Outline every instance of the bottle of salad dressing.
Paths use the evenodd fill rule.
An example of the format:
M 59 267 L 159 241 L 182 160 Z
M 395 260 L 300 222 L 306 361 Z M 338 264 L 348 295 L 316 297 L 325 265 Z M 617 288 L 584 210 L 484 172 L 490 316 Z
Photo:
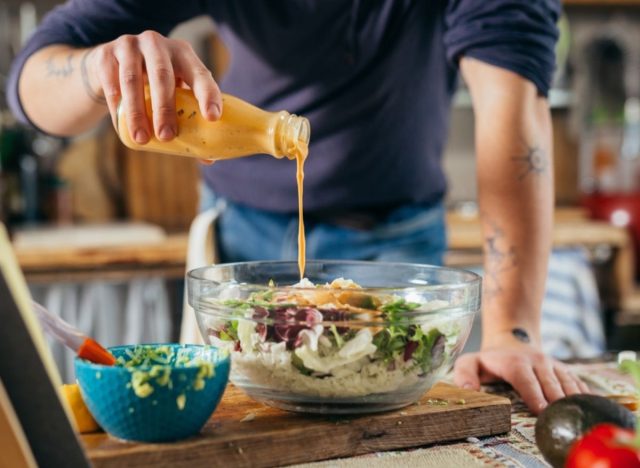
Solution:
M 256 154 L 269 154 L 277 158 L 286 157 L 290 159 L 296 158 L 298 153 L 307 147 L 310 136 L 310 128 L 308 119 L 285 112 L 267 112 L 233 96 L 222 94 L 223 106 L 221 119 L 214 122 L 206 120 L 200 113 L 198 103 L 191 90 L 176 88 L 175 93 L 178 135 L 172 140 L 167 142 L 158 140 L 154 134 L 146 145 L 135 143 L 127 127 L 125 112 L 121 104 L 117 109 L 117 128 L 120 140 L 131 149 L 194 157 L 211 161 L 222 160 Z M 145 100 L 147 115 L 152 123 L 152 112 L 149 88 L 145 86 Z
M 234 96 L 222 94 L 223 105 L 221 118 L 214 122 L 206 120 L 200 113 L 198 103 L 192 91 L 180 88 L 176 88 L 175 93 L 178 135 L 171 141 L 160 141 L 153 134 L 148 143 L 142 145 L 135 142 L 131 136 L 126 121 L 126 117 L 122 104 L 118 108 L 116 118 L 117 131 L 122 142 L 131 149 L 193 157 L 209 161 L 216 161 L 258 154 L 268 154 L 278 158 L 296 159 L 297 165 L 298 200 L 299 209 L 298 261 L 301 279 L 304 275 L 305 261 L 305 242 L 303 218 L 303 165 L 308 153 L 308 145 L 310 137 L 310 127 L 308 119 L 284 111 L 270 112 L 260 109 Z M 149 87 L 145 86 L 145 105 L 150 124 L 152 124 L 152 111 Z

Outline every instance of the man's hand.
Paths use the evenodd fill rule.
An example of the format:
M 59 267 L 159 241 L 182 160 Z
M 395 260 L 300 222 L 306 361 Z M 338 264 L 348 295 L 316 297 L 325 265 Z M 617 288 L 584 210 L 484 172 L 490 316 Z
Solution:
M 122 101 L 127 118 L 127 126 L 132 137 L 139 144 L 147 143 L 153 132 L 159 140 L 171 140 L 177 133 L 175 101 L 175 87 L 184 84 L 192 89 L 198 101 L 202 115 L 211 120 L 219 119 L 222 111 L 222 100 L 220 91 L 210 72 L 197 56 L 188 42 L 165 37 L 153 31 L 146 31 L 137 35 L 124 35 L 110 42 L 88 49 L 78 49 L 63 45 L 51 45 L 36 52 L 26 63 L 20 78 L 20 97 L 26 113 L 37 126 L 52 134 L 73 136 L 91 128 L 109 112 L 114 122 L 118 104 Z M 148 122 L 144 102 L 144 86 L 149 84 L 153 114 L 153 126 Z
M 198 101 L 202 115 L 211 120 L 216 120 L 221 116 L 222 103 L 220 91 L 210 72 L 199 59 L 188 42 L 182 40 L 170 39 L 152 31 L 146 31 L 138 35 L 124 35 L 113 41 L 96 47 L 90 54 L 88 59 L 91 75 L 96 77 L 112 116 L 114 117 L 121 97 L 127 118 L 127 125 L 133 139 L 140 144 L 147 143 L 153 130 L 158 140 L 171 140 L 177 133 L 175 101 L 175 87 L 178 82 L 184 82 L 192 89 Z M 144 102 L 144 88 L 145 81 L 149 82 L 153 114 L 153 129 L 149 128 Z
M 455 364 L 454 373 L 454 383 L 460 387 L 478 390 L 481 384 L 504 381 L 510 384 L 520 395 L 532 413 L 537 415 L 550 403 L 567 395 L 579 393 L 585 393 L 589 391 L 587 385 L 574 375 L 566 365 L 547 356 L 534 346 L 530 344 L 520 343 L 508 337 L 501 341 L 490 344 L 479 352 L 465 354 L 459 357 Z

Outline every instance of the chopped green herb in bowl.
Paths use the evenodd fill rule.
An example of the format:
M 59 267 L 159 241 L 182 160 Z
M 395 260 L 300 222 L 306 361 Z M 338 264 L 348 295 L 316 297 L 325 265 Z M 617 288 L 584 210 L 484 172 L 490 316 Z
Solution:
M 210 346 L 167 344 L 142 345 L 113 347 L 109 349 L 116 358 L 116 365 L 109 367 L 91 363 L 81 359 L 76 359 L 76 372 L 82 395 L 90 411 L 101 426 L 112 435 L 120 439 L 151 442 L 174 441 L 197 434 L 215 409 L 225 389 L 230 369 L 229 352 Z

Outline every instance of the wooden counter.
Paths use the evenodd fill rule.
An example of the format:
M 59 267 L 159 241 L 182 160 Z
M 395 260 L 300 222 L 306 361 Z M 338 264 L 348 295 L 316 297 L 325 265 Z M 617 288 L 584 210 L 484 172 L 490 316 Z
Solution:
M 556 209 L 554 221 L 553 238 L 554 248 L 581 246 L 587 248 L 592 254 L 600 296 L 604 309 L 612 312 L 618 317 L 627 316 L 635 310 L 640 318 L 640 291 L 635 283 L 634 250 L 631 237 L 626 229 L 613 226 L 606 222 L 588 219 L 581 209 Z M 450 266 L 463 267 L 482 264 L 482 235 L 477 217 L 466 217 L 450 212 L 447 216 L 447 220 L 450 249 L 447 253 L 445 263 Z
M 553 237 L 554 247 L 583 246 L 592 247 L 605 244 L 613 247 L 626 248 L 630 247 L 630 239 L 626 230 L 602 221 L 589 220 L 578 210 L 557 210 L 555 214 Z M 475 249 L 480 249 L 482 245 L 482 239 L 479 220 L 476 216 L 466 217 L 459 214 L 450 212 L 447 216 L 447 223 L 449 230 L 449 237 L 450 249 L 454 250 Z
M 168 235 L 163 239 L 145 243 L 99 247 L 67 247 L 45 246 L 26 248 L 16 246 L 17 257 L 28 281 L 34 283 L 66 281 L 83 281 L 93 279 L 126 279 L 139 276 L 156 276 L 168 278 L 181 278 L 184 274 L 187 245 L 187 233 Z M 622 296 L 633 290 L 633 251 L 630 238 L 626 230 L 612 226 L 607 223 L 586 219 L 580 210 L 556 210 L 553 240 L 555 247 L 584 246 L 594 249 L 603 247 L 611 250 L 613 272 Z M 447 219 L 450 248 L 446 258 L 446 264 L 453 266 L 477 265 L 481 263 L 482 237 L 478 220 L 475 216 L 466 217 L 455 213 L 449 213 Z
M 139 277 L 158 277 L 177 280 L 184 277 L 188 237 L 186 233 L 157 236 L 150 242 L 125 243 L 120 245 L 75 247 L 68 241 L 65 246 L 51 245 L 26 248 L 16 244 L 15 249 L 20 264 L 29 283 L 35 284 L 100 280 L 126 281 Z M 599 261 L 595 271 L 601 299 L 606 310 L 615 311 L 618 322 L 640 323 L 640 289 L 635 285 L 633 244 L 627 231 L 604 222 L 588 220 L 581 210 L 571 209 L 556 210 L 553 241 L 555 247 L 583 246 L 589 249 Z M 476 216 L 465 216 L 451 211 L 447 216 L 449 243 L 450 247 L 445 258 L 446 265 L 463 268 L 482 264 L 482 238 L 479 221 Z M 606 257 L 602 259 L 603 251 Z
M 554 222 L 553 237 L 553 248 L 580 246 L 593 250 L 600 249 L 610 250 L 610 257 L 607 261 L 611 262 L 611 269 L 622 295 L 628 295 L 634 288 L 634 258 L 633 245 L 629 234 L 626 229 L 613 226 L 606 222 L 587 219 L 581 210 L 572 209 L 556 210 Z M 480 224 L 477 217 L 465 217 L 455 213 L 448 213 L 447 219 L 449 242 L 450 248 L 445 261 L 449 266 L 460 266 L 480 264 L 482 260 L 481 252 L 482 240 Z
M 16 254 L 28 282 L 33 283 L 68 281 L 84 281 L 94 279 L 107 279 L 116 280 L 144 276 L 152 276 L 168 278 L 180 278 L 184 276 L 187 242 L 187 234 L 168 235 L 164 240 L 150 243 L 102 247 L 76 248 L 69 247 L 55 248 L 15 248 Z

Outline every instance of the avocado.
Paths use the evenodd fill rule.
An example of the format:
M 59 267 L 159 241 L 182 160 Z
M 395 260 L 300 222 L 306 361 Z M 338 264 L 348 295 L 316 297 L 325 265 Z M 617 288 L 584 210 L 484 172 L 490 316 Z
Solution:
M 572 444 L 595 425 L 601 423 L 610 423 L 625 428 L 633 429 L 635 425 L 635 418 L 633 413 L 624 407 L 604 397 L 585 394 L 566 396 L 554 402 L 547 407 L 539 417 L 535 426 L 535 437 L 538 448 L 549 463 L 554 467 L 562 467 Z

